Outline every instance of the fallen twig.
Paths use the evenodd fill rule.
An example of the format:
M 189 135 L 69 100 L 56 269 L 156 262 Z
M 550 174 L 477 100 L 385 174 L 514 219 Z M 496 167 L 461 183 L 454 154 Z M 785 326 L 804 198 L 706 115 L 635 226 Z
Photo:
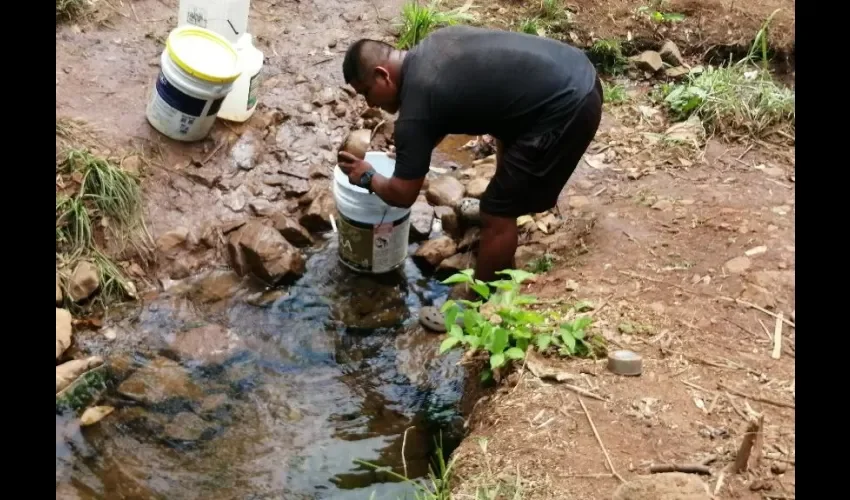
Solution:
M 573 385 L 564 383 L 562 386 L 573 391 L 580 395 L 583 395 L 599 401 L 607 402 L 607 399 L 602 396 Z
M 723 484 L 725 477 L 725 471 L 721 470 L 714 488 L 713 493 L 714 496 L 717 497 L 723 485 Z
M 730 297 L 724 296 L 719 298 L 723 300 L 729 301 L 752 308 L 775 318 L 779 317 L 779 315 L 757 305 L 746 301 L 741 299 L 737 299 Z M 790 327 L 795 328 L 795 323 L 783 317 L 781 321 Z
M 729 392 L 725 392 L 724 394 L 729 402 L 734 411 L 743 419 L 748 422 L 749 418 L 735 403 L 732 397 Z
M 763 423 L 763 416 L 760 416 L 758 420 L 750 421 L 735 458 L 732 470 L 737 473 L 742 473 L 747 471 L 750 457 L 752 451 L 758 435 L 761 431 Z
M 407 464 L 405 454 L 407 435 L 410 430 L 414 428 L 414 425 L 406 429 L 403 436 L 402 448 L 401 452 L 403 465 L 404 475 L 405 477 L 409 477 L 408 474 Z
M 583 410 L 599 445 L 602 450 L 611 473 L 615 477 L 622 483 L 626 482 L 624 478 L 617 473 L 606 448 L 599 434 L 588 410 L 581 397 L 577 395 L 578 400 Z
M 773 345 L 772 358 L 777 360 L 780 359 L 782 347 L 782 327 L 783 314 L 780 312 L 776 319 L 775 327 L 773 337 Z
M 705 475 L 711 475 L 710 468 L 705 465 L 699 464 L 659 464 L 655 465 L 651 465 L 649 469 L 650 473 L 665 473 L 674 472 L 691 473 Z
M 741 397 L 755 401 L 780 407 L 795 409 L 795 404 L 770 399 L 749 394 L 730 387 L 721 382 L 718 383 L 718 388 Z

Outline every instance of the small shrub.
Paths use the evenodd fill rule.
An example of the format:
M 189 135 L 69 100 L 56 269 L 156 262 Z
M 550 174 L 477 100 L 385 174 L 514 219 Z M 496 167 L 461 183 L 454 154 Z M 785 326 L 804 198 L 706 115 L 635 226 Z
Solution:
M 404 50 L 414 47 L 436 29 L 460 23 L 473 21 L 474 17 L 458 9 L 447 11 L 439 11 L 439 2 L 434 2 L 429 5 L 420 5 L 414 1 L 410 1 L 402 6 L 401 18 L 398 24 L 399 28 L 397 47 Z
M 528 266 L 529 271 L 536 274 L 541 274 L 549 271 L 553 268 L 556 258 L 551 254 L 547 253 L 534 259 Z
M 616 104 L 620 104 L 628 100 L 628 96 L 623 86 L 618 84 L 611 84 L 603 81 L 603 97 L 605 103 Z
M 563 322 L 558 314 L 532 311 L 526 307 L 537 302 L 535 297 L 519 293 L 521 284 L 535 274 L 520 270 L 506 270 L 498 273 L 509 278 L 487 283 L 474 278 L 472 269 L 467 269 L 444 280 L 444 284 L 465 283 L 483 299 L 475 302 L 463 300 L 457 301 L 449 300 L 442 307 L 448 333 L 440 347 L 441 354 L 457 346 L 463 346 L 473 353 L 480 351 L 486 352 L 489 357 L 489 367 L 482 372 L 482 380 L 492 376 L 492 370 L 503 368 L 513 360 L 522 360 L 529 348 L 535 347 L 542 352 L 552 348 L 563 356 L 595 356 L 603 346 L 601 339 L 588 334 L 587 330 L 593 320 L 586 316 Z M 462 318 L 462 326 L 457 323 L 458 318 Z M 497 291 L 491 293 L 491 287 Z
M 587 52 L 590 60 L 599 68 L 601 72 L 612 75 L 622 73 L 628 65 L 628 60 L 623 54 L 621 42 L 616 39 L 603 39 L 595 41 Z
M 534 17 L 535 18 L 528 18 L 524 19 L 519 23 L 518 27 L 518 31 L 528 34 L 538 36 L 544 36 L 544 31 L 538 18 Z

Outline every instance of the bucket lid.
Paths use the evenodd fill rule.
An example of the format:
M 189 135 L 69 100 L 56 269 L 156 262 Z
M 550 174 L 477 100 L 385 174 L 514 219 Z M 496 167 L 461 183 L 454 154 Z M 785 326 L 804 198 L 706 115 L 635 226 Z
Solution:
M 242 74 L 238 64 L 238 53 L 228 40 L 212 31 L 204 28 L 188 25 L 176 29 L 171 32 L 166 43 L 166 49 L 170 57 L 178 67 L 197 78 L 212 83 L 228 83 L 236 80 Z

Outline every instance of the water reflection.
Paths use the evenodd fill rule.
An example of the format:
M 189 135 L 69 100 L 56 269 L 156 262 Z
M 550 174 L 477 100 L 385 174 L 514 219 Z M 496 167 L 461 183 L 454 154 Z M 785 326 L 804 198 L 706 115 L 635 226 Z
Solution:
M 338 264 L 333 241 L 310 256 L 305 277 L 265 308 L 248 304 L 242 295 L 226 305 L 193 303 L 174 294 L 161 296 L 118 325 L 124 337 L 109 349 L 95 338 L 82 342 L 84 350 L 104 353 L 113 361 L 117 389 L 106 395 L 107 403 L 118 407 L 115 413 L 97 425 L 80 430 L 73 419 L 57 415 L 57 498 L 128 498 L 208 499 L 283 498 L 289 499 L 368 498 L 373 489 L 379 498 L 396 498 L 408 487 L 392 483 L 386 472 L 377 472 L 354 463 L 357 458 L 402 472 L 402 440 L 409 427 L 405 455 L 410 476 L 426 475 L 435 436 L 441 432 L 450 447 L 463 374 L 455 356 L 434 356 L 439 339 L 419 330 L 415 323 L 416 309 L 447 293 L 443 286 L 423 278 L 411 262 L 394 275 L 377 278 L 353 274 Z M 198 324 L 219 324 L 239 338 L 239 347 L 221 364 L 175 355 L 168 344 Z

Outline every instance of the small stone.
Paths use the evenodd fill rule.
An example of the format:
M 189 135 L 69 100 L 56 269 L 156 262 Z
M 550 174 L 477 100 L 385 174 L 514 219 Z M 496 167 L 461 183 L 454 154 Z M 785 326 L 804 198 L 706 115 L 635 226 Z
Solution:
M 195 441 L 201 438 L 201 437 L 208 427 L 207 422 L 202 419 L 193 413 L 189 412 L 182 412 L 177 414 L 174 418 L 165 428 L 165 435 L 171 439 L 183 441 Z
M 193 169 L 186 172 L 186 177 L 206 187 L 211 188 L 216 186 L 221 179 L 221 175 L 219 173 L 207 168 L 202 167 L 202 168 Z
M 438 308 L 431 306 L 425 306 L 420 309 L 419 318 L 420 323 L 428 330 L 439 333 L 446 333 L 445 318 Z
M 69 361 L 60 365 L 56 366 L 56 394 L 69 386 L 84 373 L 103 364 L 103 359 L 98 356 L 93 356 L 85 359 L 77 359 Z
M 442 228 L 445 233 L 454 236 L 458 234 L 460 227 L 458 215 L 456 211 L 450 207 L 434 207 L 435 216 L 440 219 Z
M 322 164 L 314 164 L 310 166 L 308 171 L 308 175 L 311 179 L 324 178 L 330 178 L 331 169 L 327 166 Z
M 477 261 L 474 252 L 467 252 L 465 253 L 458 253 L 442 261 L 437 268 L 438 273 L 442 275 L 451 275 L 466 269 L 474 269 Z
M 156 241 L 157 249 L 163 254 L 169 256 L 175 254 L 189 237 L 189 230 L 184 227 L 180 227 L 162 234 Z
M 661 302 L 654 302 L 648 307 L 655 313 L 659 315 L 663 314 L 665 310 L 665 305 Z
M 147 365 L 134 372 L 130 377 L 120 384 L 117 390 L 119 394 L 138 402 L 149 405 L 159 404 L 171 398 L 186 398 L 192 400 L 200 399 L 203 394 L 203 390 L 192 381 L 187 371 L 177 363 L 164 357 L 157 357 Z
M 571 196 L 569 200 L 569 207 L 573 209 L 582 209 L 590 204 L 590 199 L 586 196 L 578 195 L 576 196 Z
M 436 268 L 443 260 L 453 255 L 457 252 L 457 246 L 452 238 L 447 236 L 442 236 L 438 238 L 424 242 L 417 250 L 414 255 L 414 260 L 421 264 L 426 264 L 432 268 Z
M 462 183 L 454 177 L 449 175 L 442 175 L 430 181 L 426 196 L 427 200 L 433 205 L 438 206 L 443 206 L 456 207 L 464 197 L 465 189 Z
M 724 264 L 724 268 L 728 273 L 733 274 L 741 274 L 751 267 L 751 262 L 749 258 L 745 256 L 735 257 L 736 258 L 731 259 Z
M 672 66 L 682 66 L 684 63 L 683 59 L 678 47 L 673 41 L 668 40 L 664 42 L 659 51 L 659 55 L 663 61 Z
M 234 190 L 222 196 L 221 201 L 224 206 L 235 212 L 241 212 L 246 206 L 248 198 L 253 195 L 248 188 L 243 185 L 240 185 Z
M 331 229 L 330 217 L 336 213 L 336 205 L 331 191 L 322 191 L 312 201 L 307 209 L 299 220 L 300 224 L 312 232 L 319 232 Z
M 305 114 L 309 114 L 313 112 L 313 108 L 314 109 L 312 105 L 308 103 L 302 103 L 297 106 L 297 110 L 301 113 Z
M 412 242 L 422 241 L 428 238 L 431 232 L 435 212 L 433 207 L 424 199 L 420 197 L 411 207 L 409 240 Z
M 121 168 L 126 172 L 135 177 L 139 177 L 143 163 L 141 158 L 137 155 L 132 155 L 125 158 L 121 163 Z
M 230 356 L 234 349 L 241 347 L 241 340 L 228 329 L 218 324 L 208 324 L 187 330 L 178 332 L 174 336 L 174 341 L 168 346 L 181 358 L 201 362 L 207 365 L 221 364 Z
M 665 68 L 664 72 L 666 77 L 675 79 L 680 78 L 689 74 L 689 70 L 682 66 L 675 66 L 671 67 Z
M 482 197 L 488 186 L 490 181 L 488 179 L 480 178 L 475 178 L 468 183 L 466 187 L 466 197 L 476 198 L 480 199 Z
M 313 244 L 314 240 L 308 231 L 296 221 L 287 215 L 281 213 L 273 216 L 274 228 L 278 230 L 288 242 L 298 247 L 305 247 Z
M 663 68 L 663 61 L 660 54 L 655 51 L 646 51 L 636 56 L 631 57 L 630 59 L 636 68 L 653 74 L 659 71 Z
M 257 142 L 257 138 L 253 131 L 249 129 L 241 135 L 231 150 L 230 155 L 231 163 L 234 168 L 245 170 L 249 170 L 254 169 L 256 157 L 258 153 Z
M 461 202 L 459 208 L 460 219 L 464 224 L 475 225 L 480 224 L 480 202 L 478 199 L 470 198 L 464 198 Z
M 275 212 L 275 208 L 273 204 L 267 200 L 262 198 L 257 198 L 250 202 L 249 206 L 254 214 L 261 217 L 266 217 L 271 215 Z
M 335 103 L 337 100 L 336 96 L 336 92 L 333 88 L 325 87 L 314 96 L 312 103 L 317 106 L 329 105 Z
M 94 406 L 86 409 L 80 417 L 80 425 L 84 427 L 92 425 L 98 422 L 113 412 L 115 408 L 111 406 Z
M 333 111 L 334 115 L 340 118 L 344 118 L 347 114 L 347 108 L 344 104 L 340 103 L 335 106 L 334 105 Z
M 787 470 L 787 465 L 783 463 L 778 462 L 774 462 L 771 466 L 770 470 L 773 474 L 777 475 L 784 474 Z
M 767 246 L 761 245 L 763 246 L 758 246 L 745 251 L 745 255 L 749 257 L 762 254 L 766 252 L 767 250 Z
M 295 78 L 295 84 L 299 84 L 307 82 L 308 80 L 306 76 L 302 74 L 298 74 Z
M 574 280 L 571 279 L 566 281 L 565 285 L 565 289 L 568 291 L 577 291 L 579 287 L 578 283 Z
M 88 298 L 100 287 L 99 275 L 97 269 L 91 262 L 85 261 L 80 261 L 75 268 L 69 280 L 69 286 L 68 293 L 72 301 L 79 302 Z
M 579 179 L 581 180 L 576 181 L 576 186 L 580 189 L 586 191 L 591 189 L 596 185 L 592 181 L 584 179 Z
M 672 209 L 673 205 L 670 200 L 662 199 L 654 203 L 651 207 L 652 209 L 660 211 L 667 211 Z
M 266 225 L 259 221 L 251 221 L 230 236 L 227 246 L 232 268 L 241 276 L 250 273 L 267 283 L 274 285 L 282 281 L 291 280 L 301 276 L 305 269 L 305 261 L 300 251 L 292 245 L 274 228 Z
M 72 340 L 72 315 L 65 309 L 56 308 L 56 359 L 58 360 L 63 353 L 70 347 Z

